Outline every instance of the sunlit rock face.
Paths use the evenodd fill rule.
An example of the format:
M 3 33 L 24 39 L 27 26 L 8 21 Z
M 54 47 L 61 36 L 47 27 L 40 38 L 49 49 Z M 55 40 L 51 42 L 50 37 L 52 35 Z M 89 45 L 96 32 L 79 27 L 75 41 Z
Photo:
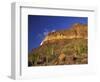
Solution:
M 75 23 L 77 24 L 72 25 L 72 27 L 68 29 L 55 31 L 53 32 L 48 33 L 48 34 L 41 43 L 40 45 L 42 45 L 44 43 L 49 41 L 50 42 L 51 41 L 65 39 L 72 39 L 76 38 L 77 39 L 78 38 L 87 39 L 88 34 L 87 33 L 87 28 L 88 30 L 87 25 L 83 24 Z

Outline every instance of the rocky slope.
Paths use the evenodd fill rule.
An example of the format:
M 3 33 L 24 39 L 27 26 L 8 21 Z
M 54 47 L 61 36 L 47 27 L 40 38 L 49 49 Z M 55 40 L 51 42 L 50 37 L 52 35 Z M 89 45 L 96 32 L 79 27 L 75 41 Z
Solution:
M 88 36 L 87 29 L 88 28 L 87 25 L 77 23 L 73 25 L 71 25 L 73 26 L 68 29 L 63 30 L 59 30 L 55 32 L 50 32 L 45 38 L 41 44 L 38 48 L 34 49 L 33 50 L 30 54 L 29 52 L 28 59 L 28 65 L 31 66 L 38 66 L 55 65 L 60 65 L 77 64 L 86 64 L 88 63 L 88 59 L 86 58 L 88 58 L 87 53 L 88 50 L 87 41 Z

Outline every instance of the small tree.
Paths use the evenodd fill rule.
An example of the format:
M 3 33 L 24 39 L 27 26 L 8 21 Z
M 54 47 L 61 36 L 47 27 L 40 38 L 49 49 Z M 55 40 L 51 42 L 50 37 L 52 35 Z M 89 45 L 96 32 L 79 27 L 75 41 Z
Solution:
M 35 64 L 36 66 L 39 59 L 39 54 L 38 53 L 34 53 L 32 58 L 34 62 L 34 66 Z

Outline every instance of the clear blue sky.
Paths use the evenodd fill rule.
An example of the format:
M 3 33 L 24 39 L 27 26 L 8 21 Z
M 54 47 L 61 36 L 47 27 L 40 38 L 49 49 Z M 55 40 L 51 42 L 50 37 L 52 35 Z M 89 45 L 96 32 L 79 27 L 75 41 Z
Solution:
M 69 17 L 65 16 L 67 17 L 61 16 L 46 16 L 32 15 L 28 15 L 28 51 L 30 52 L 33 48 L 37 48 L 40 44 L 44 38 L 48 33 L 49 32 L 50 32 L 62 29 L 66 29 L 72 26 L 73 24 L 78 23 L 84 24 L 88 24 L 88 18 L 86 17 Z

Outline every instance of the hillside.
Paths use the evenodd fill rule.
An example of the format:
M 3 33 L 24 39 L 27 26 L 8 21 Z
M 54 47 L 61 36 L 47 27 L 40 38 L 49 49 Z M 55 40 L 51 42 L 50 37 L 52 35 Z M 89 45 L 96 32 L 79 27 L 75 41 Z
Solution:
M 33 49 L 33 51 L 29 53 L 28 58 L 28 65 L 31 66 L 39 66 L 58 65 L 62 65 L 79 64 L 86 64 L 88 63 L 88 59 L 86 58 L 88 58 L 87 53 L 88 49 L 87 42 L 88 44 L 87 39 L 87 25 L 85 25 L 77 23 L 78 24 L 71 25 L 73 26 L 68 29 L 60 30 L 55 31 L 57 32 L 52 32 L 48 33 L 48 34 L 44 39 L 41 44 L 38 48 Z

